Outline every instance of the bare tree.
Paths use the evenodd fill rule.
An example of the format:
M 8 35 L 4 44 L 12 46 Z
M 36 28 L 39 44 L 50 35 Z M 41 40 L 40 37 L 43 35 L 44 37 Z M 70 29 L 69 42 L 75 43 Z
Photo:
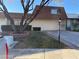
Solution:
M 20 25 L 21 29 L 19 30 L 24 31 L 27 27 L 35 18 L 39 13 L 41 10 L 46 4 L 47 3 L 51 0 L 41 0 L 40 4 L 38 9 L 29 16 L 28 17 L 28 12 L 34 9 L 30 9 L 30 7 L 34 4 L 35 0 L 20 0 L 21 2 L 21 4 L 23 8 L 24 12 L 22 16 L 22 18 L 20 22 Z M 0 0 L 0 4 L 2 7 L 1 9 L 0 7 L 1 12 L 2 10 L 4 14 L 7 19 L 10 20 L 10 24 L 11 24 L 13 30 L 16 31 L 16 29 L 13 18 L 10 17 L 12 16 L 10 16 L 8 11 L 6 7 L 3 2 L 3 0 Z

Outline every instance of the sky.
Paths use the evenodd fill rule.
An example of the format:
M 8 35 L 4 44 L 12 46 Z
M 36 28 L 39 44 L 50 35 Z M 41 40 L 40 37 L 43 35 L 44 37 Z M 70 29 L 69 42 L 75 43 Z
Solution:
M 54 1 L 56 0 L 52 0 L 52 2 L 48 2 L 50 3 L 47 5 L 52 6 L 61 6 L 65 8 L 66 13 L 71 14 L 79 14 L 79 0 L 59 0 L 61 1 L 58 0 Z M 21 5 L 20 0 L 4 0 L 4 4 L 5 4 L 9 12 L 14 12 L 19 13 L 17 12 L 22 13 L 23 11 L 23 9 Z M 35 5 L 39 5 L 40 1 L 41 0 L 35 0 L 34 4 L 33 5 L 35 8 Z M 31 14 L 31 11 L 30 12 Z

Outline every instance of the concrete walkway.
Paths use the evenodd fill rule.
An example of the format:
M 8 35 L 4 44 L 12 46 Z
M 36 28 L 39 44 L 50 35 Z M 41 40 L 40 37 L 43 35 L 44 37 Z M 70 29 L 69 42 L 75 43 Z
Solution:
M 62 42 L 69 46 L 71 48 L 75 48 L 79 49 L 79 32 L 75 32 L 65 31 L 61 31 L 60 33 L 61 41 Z M 47 32 L 48 35 L 57 39 L 58 41 L 58 33 L 60 32 L 57 31 L 50 31 L 52 32 Z
M 73 49 L 13 49 L 15 50 L 10 50 L 10 55 L 14 55 L 13 59 L 79 59 L 79 50 Z
M 1 59 L 5 59 L 6 54 L 5 51 L 5 42 L 2 37 L 1 39 L 0 37 L 0 57 Z

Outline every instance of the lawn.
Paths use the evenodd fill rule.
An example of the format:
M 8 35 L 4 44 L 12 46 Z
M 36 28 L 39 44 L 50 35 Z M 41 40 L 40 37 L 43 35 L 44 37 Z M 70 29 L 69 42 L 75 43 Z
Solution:
M 22 37 L 19 41 L 18 39 L 19 43 L 13 48 L 66 48 L 67 46 L 65 44 L 61 43 L 59 45 L 59 42 L 53 38 L 49 36 L 42 32 L 35 32 L 33 31 L 29 33 L 31 34 L 27 37 L 23 38 Z

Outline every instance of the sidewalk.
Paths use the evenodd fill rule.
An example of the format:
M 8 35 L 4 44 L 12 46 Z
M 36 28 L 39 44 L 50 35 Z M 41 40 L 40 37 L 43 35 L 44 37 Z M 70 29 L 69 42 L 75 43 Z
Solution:
M 73 49 L 44 49 L 46 50 L 42 49 L 15 49 L 11 51 L 10 50 L 10 55 L 12 55 L 13 53 L 14 57 L 13 59 L 79 59 L 79 50 Z

